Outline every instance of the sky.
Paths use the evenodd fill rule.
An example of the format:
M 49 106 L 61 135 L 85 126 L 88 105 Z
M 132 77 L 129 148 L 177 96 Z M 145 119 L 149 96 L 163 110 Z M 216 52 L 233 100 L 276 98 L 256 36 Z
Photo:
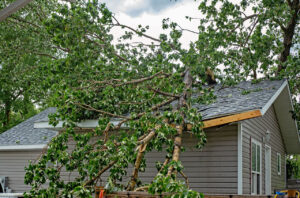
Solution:
M 199 21 L 195 20 L 190 22 L 184 17 L 188 16 L 195 17 L 195 18 L 200 17 L 200 13 L 197 8 L 199 4 L 199 1 L 189 0 L 123 0 L 103 0 L 107 5 L 107 6 L 115 15 L 118 20 L 123 24 L 128 25 L 136 29 L 139 24 L 144 26 L 149 25 L 150 28 L 147 34 L 155 37 L 159 37 L 159 34 L 163 32 L 161 26 L 163 18 L 170 18 L 171 21 L 176 22 L 183 28 L 190 29 L 197 32 L 197 28 Z M 183 46 L 187 47 L 191 41 L 195 41 L 197 39 L 197 35 L 189 32 L 185 32 L 181 41 L 183 42 Z M 115 29 L 112 33 L 116 36 L 120 35 L 120 29 Z M 143 42 L 147 41 L 147 39 L 142 39 Z

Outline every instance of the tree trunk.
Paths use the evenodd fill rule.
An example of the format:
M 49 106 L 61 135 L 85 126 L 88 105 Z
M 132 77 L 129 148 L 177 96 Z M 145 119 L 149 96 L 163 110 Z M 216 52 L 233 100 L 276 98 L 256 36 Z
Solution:
M 255 68 L 253 68 L 253 79 L 255 79 L 256 81 L 257 77 L 257 73 Z
M 3 126 L 5 126 L 9 125 L 10 121 L 11 106 L 12 105 L 8 102 L 6 103 L 5 104 L 5 121 L 3 122 Z
M 172 158 L 172 160 L 178 162 L 179 160 L 180 153 L 182 142 L 183 127 L 181 124 L 180 126 L 176 126 L 177 132 L 177 136 L 175 137 L 174 144 L 175 144 L 174 147 Z M 171 175 L 173 171 L 173 167 L 171 165 L 168 170 L 168 174 L 169 176 Z
M 184 79 L 185 89 L 182 95 L 179 99 L 178 108 L 179 109 L 183 107 L 188 107 L 187 101 L 186 101 L 189 96 L 188 91 L 188 90 L 192 88 L 192 76 L 189 69 L 188 68 L 185 72 Z M 179 161 L 180 152 L 182 143 L 182 136 L 185 123 L 184 124 L 184 120 L 181 124 L 176 126 L 177 134 L 174 140 L 174 148 L 172 158 L 173 161 Z M 173 167 L 171 166 L 170 166 L 168 171 L 168 175 L 171 175 L 173 171 Z M 186 116 L 182 115 L 184 119 L 184 117 Z
M 284 70 L 286 66 L 283 64 L 287 61 L 289 54 L 290 56 L 290 52 L 293 42 L 293 37 L 295 33 L 295 28 L 297 24 L 298 18 L 299 18 L 298 14 L 300 7 L 299 0 L 293 0 L 295 1 L 291 2 L 290 7 L 292 14 L 292 15 L 291 19 L 287 25 L 287 27 L 283 28 L 283 32 L 284 38 L 283 43 L 284 47 L 283 50 L 280 55 L 279 59 L 280 63 L 279 63 L 276 75 L 277 77 L 283 69 Z

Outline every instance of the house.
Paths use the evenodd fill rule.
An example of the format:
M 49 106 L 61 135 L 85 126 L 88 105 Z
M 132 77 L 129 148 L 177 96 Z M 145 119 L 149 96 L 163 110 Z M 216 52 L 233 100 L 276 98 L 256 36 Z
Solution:
M 300 154 L 300 144 L 297 126 L 290 113 L 293 109 L 287 80 L 273 81 L 266 80 L 255 84 L 248 82 L 242 82 L 237 85 L 230 87 L 219 85 L 214 86 L 216 100 L 211 104 L 206 105 L 198 104 L 193 104 L 203 116 L 205 130 L 207 137 L 207 143 L 202 151 L 195 149 L 196 140 L 189 132 L 184 133 L 183 144 L 186 148 L 185 152 L 181 154 L 181 160 L 185 168 L 184 172 L 189 178 L 190 188 L 208 194 L 272 194 L 275 189 L 286 188 L 286 173 L 285 158 L 287 154 Z M 47 144 L 57 133 L 56 131 L 62 130 L 62 121 L 55 127 L 48 124 L 48 114 L 55 112 L 55 108 L 49 108 L 35 116 L 0 135 L 0 176 L 7 176 L 7 186 L 15 193 L 27 191 L 30 187 L 23 185 L 24 167 L 30 160 L 34 160 L 39 156 L 43 149 L 47 148 Z M 149 181 L 156 173 L 155 162 L 164 160 L 164 153 L 156 152 L 146 153 L 148 167 L 145 172 L 139 174 L 141 181 Z M 87 120 L 77 124 L 81 128 L 93 128 L 97 126 L 97 120 Z

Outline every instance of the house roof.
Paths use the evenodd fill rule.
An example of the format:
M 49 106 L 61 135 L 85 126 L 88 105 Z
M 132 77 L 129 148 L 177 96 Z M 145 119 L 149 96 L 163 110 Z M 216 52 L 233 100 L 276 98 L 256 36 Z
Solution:
M 214 95 L 216 96 L 216 100 L 210 104 L 194 104 L 193 107 L 197 109 L 202 115 L 203 120 L 207 120 L 228 115 L 231 115 L 243 112 L 254 110 L 262 109 L 269 101 L 279 90 L 282 85 L 287 82 L 284 80 L 278 80 L 270 81 L 272 80 L 268 80 L 257 83 L 254 84 L 249 81 L 245 81 L 241 82 L 237 85 L 233 86 L 226 86 L 218 84 L 209 88 L 214 89 Z M 37 123 L 50 122 L 47 116 L 35 121 Z M 196 94 L 191 97 L 195 99 L 200 96 Z M 175 102 L 171 105 L 176 106 L 178 102 Z M 95 120 L 95 124 L 99 124 L 97 120 Z
M 204 121 L 205 120 L 236 114 L 253 110 L 263 110 L 263 109 L 271 99 L 280 89 L 286 82 L 285 80 L 267 80 L 257 83 L 252 83 L 249 81 L 244 81 L 234 86 L 226 86 L 219 84 L 213 87 L 216 99 L 213 103 L 209 104 L 194 104 L 193 107 L 197 109 L 199 113 L 201 113 Z M 192 97 L 197 98 L 197 94 Z
M 203 117 L 204 123 L 204 128 L 210 127 L 252 118 L 256 117 L 263 116 L 269 108 L 273 105 L 278 118 L 278 119 L 285 145 L 290 145 L 286 148 L 288 153 L 296 153 L 300 152 L 300 146 L 298 130 L 295 120 L 293 120 L 290 112 L 293 108 L 287 81 L 285 80 L 279 80 L 273 81 L 267 80 L 254 84 L 247 81 L 239 83 L 238 85 L 232 86 L 216 85 L 213 87 L 216 98 L 214 102 L 210 104 L 195 104 L 193 105 Z M 48 113 L 55 113 L 55 108 L 49 108 L 44 111 L 0 135 L 0 145 L 32 145 L 47 144 L 56 134 L 55 130 L 60 130 L 62 127 L 62 121 L 55 127 L 48 124 Z M 86 120 L 77 124 L 78 127 L 85 128 L 93 128 L 98 126 L 98 120 Z M 118 124 L 119 120 L 111 120 L 114 124 Z M 196 98 L 197 94 L 191 97 Z
M 0 135 L 0 149 L 2 150 L 19 149 L 25 148 L 32 149 L 39 149 L 46 145 L 51 139 L 57 135 L 57 131 L 55 131 L 47 129 L 38 128 L 34 128 L 34 122 L 43 118 L 48 117 L 48 114 L 53 113 L 54 113 L 56 109 L 54 108 L 49 108 L 32 117 L 10 129 L 1 134 Z

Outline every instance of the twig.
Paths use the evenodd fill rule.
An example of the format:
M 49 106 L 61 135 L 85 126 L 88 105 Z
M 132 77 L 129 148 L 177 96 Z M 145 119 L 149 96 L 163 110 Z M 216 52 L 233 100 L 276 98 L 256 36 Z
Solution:
M 90 180 L 86 182 L 85 182 L 83 186 L 86 186 L 90 184 L 98 178 L 106 171 L 114 165 L 117 161 L 115 160 L 116 161 L 111 161 L 108 165 L 98 172 L 97 175 Z
M 258 20 L 257 18 L 255 22 L 254 22 L 252 27 L 248 35 L 247 36 L 246 40 L 245 41 L 242 45 L 242 47 L 243 47 L 247 44 L 250 37 L 254 29 L 258 22 Z
M 158 172 L 159 173 L 163 170 L 165 166 L 169 163 L 170 159 L 171 158 L 166 158 L 161 168 Z
M 127 119 L 128 117 L 120 115 L 115 114 L 108 112 L 98 109 L 96 109 L 93 107 L 89 105 L 85 104 L 77 103 L 78 102 L 74 102 L 72 103 L 82 108 L 93 111 L 101 113 L 101 114 L 106 115 L 117 118 L 122 118 Z
M 159 72 L 154 74 L 148 77 L 144 77 L 142 78 L 136 79 L 126 82 L 116 84 L 112 83 L 115 81 L 117 82 L 121 82 L 121 80 L 119 79 L 114 79 L 102 81 L 93 81 L 93 84 L 108 84 L 114 87 L 118 87 L 128 85 L 136 84 L 141 83 L 146 81 L 151 80 L 156 77 L 161 75 L 166 76 L 170 76 L 170 74 L 166 73 L 165 73 L 162 71 Z
M 198 32 L 191 30 L 183 28 L 179 25 L 177 24 L 178 27 L 183 31 L 185 31 L 199 35 L 199 32 Z
M 186 182 L 187 187 L 189 188 L 189 184 L 188 177 L 182 172 L 184 171 L 180 171 L 180 173 L 185 180 Z
M 178 98 L 181 96 L 174 94 L 165 92 L 158 90 L 160 89 L 155 89 L 150 86 L 147 87 L 147 88 L 161 95 L 167 96 L 170 97 L 174 97 Z
M 119 130 L 123 124 L 131 120 L 137 119 L 141 117 L 147 113 L 144 112 L 139 114 L 135 117 L 130 117 L 125 119 L 121 121 L 120 121 L 118 125 L 114 127 L 114 130 Z M 176 100 L 176 98 L 172 98 L 168 100 L 163 102 L 156 105 L 151 108 L 152 111 L 159 109 L 159 108 L 168 104 L 169 104 L 175 100 Z
M 117 23 L 113 25 L 118 26 L 129 29 L 137 34 L 145 37 L 152 40 L 160 43 L 162 42 L 161 40 L 145 34 L 136 30 L 133 28 L 129 26 L 122 24 L 120 24 L 118 20 L 113 16 L 112 17 L 116 22 Z

